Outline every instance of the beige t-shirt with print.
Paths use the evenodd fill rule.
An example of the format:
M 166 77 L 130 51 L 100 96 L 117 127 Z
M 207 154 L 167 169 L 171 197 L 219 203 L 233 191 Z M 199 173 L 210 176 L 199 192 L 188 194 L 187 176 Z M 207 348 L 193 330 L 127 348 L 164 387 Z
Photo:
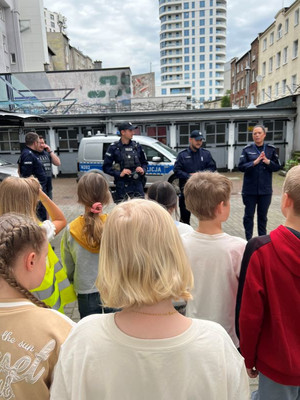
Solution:
M 0 399 L 8 400 L 12 399 L 21 400 L 40 400 L 49 399 L 49 389 L 51 384 L 53 371 L 55 365 L 57 361 L 61 345 L 65 340 L 74 324 L 69 318 L 54 310 L 41 308 L 36 306 L 28 300 L 24 299 L 20 299 L 10 300 L 0 300 Z

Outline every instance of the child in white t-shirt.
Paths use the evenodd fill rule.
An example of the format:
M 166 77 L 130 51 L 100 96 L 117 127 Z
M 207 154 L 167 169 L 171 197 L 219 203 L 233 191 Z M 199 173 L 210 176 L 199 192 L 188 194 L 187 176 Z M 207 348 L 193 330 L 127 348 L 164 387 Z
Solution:
M 231 236 L 223 232 L 222 223 L 228 219 L 230 211 L 230 197 L 232 184 L 228 178 L 218 173 L 206 172 L 197 172 L 189 179 L 185 186 L 184 193 L 187 209 L 198 218 L 199 224 L 196 230 L 182 236 L 183 244 L 192 267 L 195 283 L 192 293 L 193 299 L 187 303 L 187 315 L 194 318 L 202 318 L 220 323 L 226 330 L 238 348 L 239 343 L 235 330 L 235 308 L 241 262 L 246 243 L 242 238 Z
M 54 380 L 51 389 L 51 400 L 89 400 L 96 399 L 115 400 L 120 399 L 141 400 L 166 399 L 249 400 L 249 384 L 242 358 L 224 329 L 219 324 L 209 321 L 187 318 L 176 311 L 171 300 L 178 298 L 189 299 L 193 280 L 192 273 L 175 224 L 168 212 L 155 202 L 146 200 L 136 199 L 121 203 L 114 208 L 108 217 L 102 236 L 99 260 L 99 271 L 96 285 L 100 291 L 104 306 L 123 309 L 117 313 L 91 315 L 81 320 L 63 346 L 55 372 Z

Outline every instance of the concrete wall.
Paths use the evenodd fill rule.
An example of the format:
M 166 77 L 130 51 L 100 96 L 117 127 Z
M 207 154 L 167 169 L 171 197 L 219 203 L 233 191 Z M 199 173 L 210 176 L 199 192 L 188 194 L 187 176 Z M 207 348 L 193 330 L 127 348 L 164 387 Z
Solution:
M 29 113 L 43 113 L 47 111 L 57 114 L 63 114 L 71 104 L 73 106 L 68 110 L 68 114 L 95 113 L 108 109 L 116 111 L 130 109 L 131 89 L 131 72 L 129 68 L 112 69 L 50 72 L 40 72 L 13 74 L 12 79 L 14 87 L 13 95 L 20 110 Z M 7 98 L 7 93 L 5 85 L 1 82 L 0 89 L 0 98 L 3 102 Z M 31 97 L 32 101 L 22 101 L 22 94 Z

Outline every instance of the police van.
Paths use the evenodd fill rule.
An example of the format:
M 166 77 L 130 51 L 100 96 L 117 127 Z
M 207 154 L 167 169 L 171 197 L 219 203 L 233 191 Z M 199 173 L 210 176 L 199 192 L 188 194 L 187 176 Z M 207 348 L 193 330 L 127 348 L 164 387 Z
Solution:
M 141 145 L 145 153 L 148 162 L 148 166 L 146 175 L 147 179 L 146 187 L 157 181 L 168 181 L 176 186 L 177 181 L 173 173 L 174 165 L 177 156 L 177 152 L 166 145 L 150 137 L 134 135 L 132 139 Z M 101 171 L 103 175 L 107 180 L 110 187 L 114 187 L 114 178 L 111 176 L 103 172 L 103 162 L 105 154 L 110 144 L 121 139 L 119 135 L 110 135 L 98 134 L 94 136 L 82 138 L 79 146 L 78 155 L 78 178 L 85 172 L 92 171 Z

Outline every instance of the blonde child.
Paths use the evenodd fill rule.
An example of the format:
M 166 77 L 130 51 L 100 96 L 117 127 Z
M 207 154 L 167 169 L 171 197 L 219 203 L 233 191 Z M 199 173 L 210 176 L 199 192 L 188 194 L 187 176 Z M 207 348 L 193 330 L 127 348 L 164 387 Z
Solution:
M 147 192 L 147 197 L 149 200 L 153 200 L 157 202 L 164 207 L 165 207 L 168 212 L 172 215 L 177 214 L 177 208 L 178 198 L 175 189 L 171 183 L 164 181 L 160 181 L 152 184 L 149 188 Z M 175 224 L 180 234 L 182 234 L 193 231 L 193 229 L 190 225 L 174 220 Z
M 53 370 L 58 358 L 60 347 L 75 324 L 68 318 L 54 310 L 44 308 L 45 304 L 37 299 L 29 290 L 39 286 L 43 279 L 46 269 L 46 262 L 48 250 L 48 243 L 45 229 L 39 226 L 30 218 L 16 214 L 6 214 L 0 217 L 0 399 L 45 400 L 49 399 L 49 390 L 52 379 Z
M 194 299 L 187 304 L 187 315 L 196 318 L 203 318 L 220 323 L 226 330 L 238 348 L 239 343 L 235 330 L 235 307 L 241 263 L 246 243 L 244 239 L 226 234 L 222 228 L 222 223 L 228 219 L 230 212 L 231 181 L 221 174 L 209 172 L 199 172 L 192 175 L 185 185 L 184 192 L 186 207 L 199 220 L 198 229 L 182 236 L 182 241 L 192 267 L 195 281 L 195 286 L 192 294 Z
M 249 396 L 248 382 L 243 360 L 225 331 L 221 326 L 213 322 L 186 318 L 175 310 L 171 300 L 179 298 L 189 299 L 193 278 L 177 229 L 169 213 L 158 204 L 152 201 L 136 199 L 121 203 L 112 210 L 106 222 L 101 244 L 99 260 L 99 272 L 96 284 L 100 292 L 104 305 L 124 309 L 114 314 L 92 315 L 80 321 L 63 347 L 56 369 L 51 394 L 52 400 L 123 399 L 137 400 L 170 399 L 177 400 L 202 398 L 206 400 L 220 399 L 225 400 L 248 400 Z
M 108 215 L 102 213 L 103 206 L 108 204 L 111 200 L 108 184 L 104 177 L 100 173 L 94 172 L 89 172 L 82 176 L 79 181 L 77 190 L 78 202 L 84 206 L 84 214 L 78 217 L 69 224 L 61 240 L 61 253 L 62 261 L 67 271 L 69 280 L 74 283 L 74 287 L 78 298 L 78 306 L 81 319 L 88 315 L 96 313 L 108 312 L 113 311 L 108 309 L 103 310 L 100 297 L 99 292 L 95 285 L 98 268 L 99 251 L 104 224 Z
M 48 241 L 50 241 L 66 226 L 66 220 L 62 212 L 56 204 L 43 192 L 37 179 L 33 177 L 26 178 L 8 177 L 0 184 L 0 215 L 11 212 L 15 212 L 29 216 L 46 229 Z M 73 288 L 68 279 L 65 271 L 58 258 L 49 243 L 47 262 L 47 268 L 42 284 L 32 290 L 35 296 L 51 307 L 62 312 L 65 305 L 76 300 L 76 296 Z M 52 220 L 47 220 L 42 223 L 37 218 L 36 211 L 39 200 L 43 203 Z

